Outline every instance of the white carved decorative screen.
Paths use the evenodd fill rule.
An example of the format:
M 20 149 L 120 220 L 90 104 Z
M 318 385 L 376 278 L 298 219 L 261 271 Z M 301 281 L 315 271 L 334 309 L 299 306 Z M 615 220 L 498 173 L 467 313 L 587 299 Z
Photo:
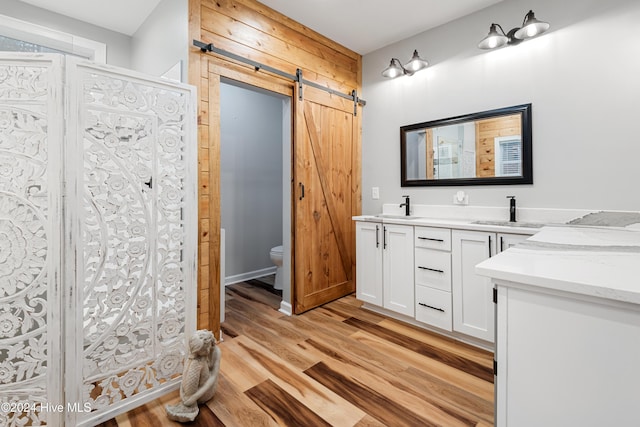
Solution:
M 0 425 L 40 425 L 45 420 L 52 425 L 61 425 L 62 414 L 33 411 L 34 407 L 43 403 L 62 404 L 62 312 L 60 303 L 62 280 L 61 240 L 62 236 L 61 171 L 63 130 L 61 120 L 63 108 L 62 90 L 61 58 L 46 59 L 30 56 L 4 55 L 0 65 L 0 406 Z
M 28 353 L 41 354 L 48 361 L 28 370 L 19 348 L 6 350 L 7 358 L 3 357 L 5 335 L 11 334 L 15 347 L 18 343 L 8 325 L 19 324 L 21 333 L 30 332 L 17 309 L 0 311 L 0 390 L 2 401 L 15 397 L 15 376 L 41 372 L 49 382 L 40 395 L 25 395 L 24 400 L 64 406 L 63 414 L 35 405 L 23 414 L 12 413 L 7 425 L 20 425 L 20 418 L 29 417 L 38 423 L 77 425 L 94 425 L 178 387 L 187 335 L 195 329 L 195 304 L 197 239 L 195 90 L 185 85 L 172 83 L 131 72 L 68 58 L 64 64 L 65 86 L 61 85 L 63 58 L 55 55 L 39 55 L 47 76 L 34 81 L 33 73 L 12 71 L 11 59 L 3 60 L 0 69 L 0 89 L 5 84 L 44 90 L 43 102 L 52 104 L 46 124 L 24 117 L 12 110 L 13 129 L 0 135 L 0 157 L 15 166 L 19 153 L 13 148 L 27 128 L 35 135 L 22 138 L 24 147 L 38 143 L 57 157 L 42 160 L 49 174 L 45 183 L 26 179 L 26 173 L 4 172 L 19 184 L 18 195 L 38 197 L 39 205 L 19 199 L 10 213 L 5 214 L 4 203 L 0 206 L 0 230 L 15 234 L 22 229 L 22 246 L 32 251 L 34 260 L 28 274 L 14 267 L 11 271 L 0 266 L 0 298 L 10 297 L 17 307 L 34 305 L 32 293 L 10 286 L 22 277 L 37 274 L 38 256 L 48 261 L 44 294 L 34 306 L 46 305 L 46 312 L 37 318 L 47 328 L 40 342 L 30 336 L 21 340 Z M 17 102 L 1 93 L 2 105 L 18 110 Z M 44 213 L 31 213 L 28 208 L 49 203 Z M 3 172 L 0 168 L 0 198 L 5 196 Z M 15 217 L 20 219 L 34 217 L 25 226 L 16 226 Z M 15 76 L 2 83 L 3 69 Z M 64 201 L 59 207 L 60 191 L 55 189 L 63 186 Z M 40 233 L 34 219 L 45 223 Z M 0 242 L 0 257 L 4 256 L 3 242 Z M 13 376 L 5 382 L 2 374 Z M 0 133 L 5 123 L 0 117 Z

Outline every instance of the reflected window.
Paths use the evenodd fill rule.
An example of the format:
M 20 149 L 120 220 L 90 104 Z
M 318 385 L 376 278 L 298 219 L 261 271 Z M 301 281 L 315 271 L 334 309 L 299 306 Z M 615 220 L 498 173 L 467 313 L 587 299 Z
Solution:
M 512 135 L 514 136 L 499 137 L 495 138 L 495 161 L 496 165 L 495 172 L 496 176 L 522 176 L 522 147 L 520 135 Z

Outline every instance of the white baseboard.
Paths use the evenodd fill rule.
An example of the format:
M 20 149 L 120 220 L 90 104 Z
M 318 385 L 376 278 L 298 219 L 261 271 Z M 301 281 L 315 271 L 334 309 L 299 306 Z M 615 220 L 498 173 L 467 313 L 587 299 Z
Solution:
M 244 273 L 232 276 L 225 277 L 225 286 L 257 278 L 276 273 L 277 266 L 272 266 L 274 267 L 270 267 L 262 269 Z
M 292 314 L 292 306 L 290 303 L 283 301 L 281 301 L 279 312 L 280 312 L 286 315 L 291 316 Z

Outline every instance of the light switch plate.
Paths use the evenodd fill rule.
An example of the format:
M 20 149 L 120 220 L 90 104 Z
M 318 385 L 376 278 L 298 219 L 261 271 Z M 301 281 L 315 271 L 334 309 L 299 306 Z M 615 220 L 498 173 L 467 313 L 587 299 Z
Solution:
M 371 191 L 371 195 L 372 199 L 377 200 L 378 200 L 380 196 L 379 195 L 379 187 L 372 187 Z

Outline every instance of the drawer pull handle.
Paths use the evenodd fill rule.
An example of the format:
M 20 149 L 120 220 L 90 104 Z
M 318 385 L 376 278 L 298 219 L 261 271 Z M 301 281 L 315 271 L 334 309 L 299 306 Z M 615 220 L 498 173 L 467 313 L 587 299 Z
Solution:
M 444 271 L 439 269 L 435 269 L 426 267 L 418 266 L 419 269 L 427 270 L 436 272 L 440 273 L 444 273 Z
M 444 242 L 444 240 L 442 239 L 431 238 L 423 237 L 418 237 L 418 239 L 422 240 L 426 240 L 440 242 Z
M 432 306 L 419 302 L 418 304 L 421 306 L 432 309 L 438 311 L 443 312 L 444 314 L 445 310 L 443 309 Z

